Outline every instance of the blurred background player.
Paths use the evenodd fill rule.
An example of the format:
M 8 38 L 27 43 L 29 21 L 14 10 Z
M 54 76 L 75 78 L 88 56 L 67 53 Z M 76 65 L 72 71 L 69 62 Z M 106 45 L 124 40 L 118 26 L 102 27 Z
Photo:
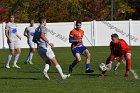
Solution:
M 35 51 L 35 43 L 31 40 L 33 40 L 33 38 L 35 31 L 36 27 L 34 25 L 34 19 L 30 19 L 30 26 L 25 28 L 24 35 L 25 36 L 27 37 L 27 42 L 30 48 L 29 55 L 28 55 L 25 63 L 34 64 L 32 62 L 32 58 Z
M 19 58 L 19 56 L 21 52 L 19 40 L 21 40 L 21 38 L 17 33 L 17 26 L 14 22 L 14 17 L 12 14 L 10 17 L 10 22 L 7 23 L 5 29 L 5 34 L 7 38 L 7 40 L 9 47 L 10 52 L 7 59 L 6 64 L 6 68 L 10 68 L 9 64 L 13 55 L 14 55 L 14 48 L 16 51 L 14 62 L 13 67 L 17 68 L 21 68 L 17 65 L 17 62 Z
M 54 53 L 51 48 L 52 46 L 53 48 L 53 44 L 51 42 L 50 44 L 46 36 L 48 29 L 44 26 L 46 26 L 46 18 L 42 17 L 39 19 L 39 22 L 40 24 L 38 28 L 36 28 L 35 34 L 33 38 L 33 40 L 36 44 L 37 42 L 37 50 L 42 59 L 44 60 L 46 64 L 45 63 L 44 74 L 47 79 L 50 79 L 48 75 L 48 71 L 51 64 L 52 63 L 54 64 L 56 68 L 60 75 L 61 75 L 62 79 L 65 79 L 70 76 L 68 75 L 63 74 L 63 72 L 59 64 L 58 63 L 58 62 L 55 57 Z
M 69 73 L 72 73 L 73 69 L 76 65 L 78 63 L 81 61 L 81 57 L 80 54 L 84 55 L 86 58 L 86 71 L 84 72 L 88 73 L 92 73 L 94 71 L 90 69 L 90 54 L 88 50 L 83 44 L 83 43 L 82 39 L 84 35 L 84 32 L 81 28 L 81 24 L 83 24 L 79 21 L 77 21 L 76 24 L 76 28 L 73 29 L 70 33 L 69 38 L 69 42 L 73 44 L 71 44 L 71 49 L 73 54 L 75 58 L 75 59 L 71 65 L 69 67 Z
M 111 36 L 112 42 L 111 40 L 110 47 L 111 53 L 109 57 L 107 59 L 105 63 L 108 68 L 111 69 L 112 65 L 112 63 L 114 60 L 115 58 L 118 62 L 119 60 L 119 64 L 120 64 L 121 61 L 122 63 L 123 57 L 125 59 L 126 63 L 126 67 L 125 76 L 128 76 L 129 74 L 129 72 L 131 68 L 131 50 L 127 43 L 126 44 L 125 40 L 121 39 L 118 38 L 120 37 L 116 34 L 112 34 Z M 107 71 L 105 71 L 100 75 L 105 76 L 106 75 L 105 72 Z M 119 65 L 118 66 L 118 63 L 115 67 L 115 71 L 117 69 Z

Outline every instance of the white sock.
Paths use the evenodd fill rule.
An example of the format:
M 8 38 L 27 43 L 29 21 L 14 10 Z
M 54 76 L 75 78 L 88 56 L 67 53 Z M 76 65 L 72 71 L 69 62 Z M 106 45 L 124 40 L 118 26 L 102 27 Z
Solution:
M 30 59 L 27 61 L 31 61 L 33 56 L 33 53 L 31 51 L 28 58 Z
M 62 69 L 58 63 L 56 66 L 55 66 L 61 76 L 62 78 L 64 74 L 63 75 Z
M 15 57 L 14 61 L 14 65 L 16 65 L 17 61 L 18 61 L 19 57 L 20 54 L 16 54 Z
M 10 65 L 9 64 L 11 60 L 12 56 L 13 55 L 9 54 L 7 60 L 6 65 Z
M 44 72 L 46 72 L 47 73 L 49 69 L 49 64 L 45 64 Z
M 26 59 L 27 64 L 29 61 L 29 59 L 30 53 L 29 53 Z

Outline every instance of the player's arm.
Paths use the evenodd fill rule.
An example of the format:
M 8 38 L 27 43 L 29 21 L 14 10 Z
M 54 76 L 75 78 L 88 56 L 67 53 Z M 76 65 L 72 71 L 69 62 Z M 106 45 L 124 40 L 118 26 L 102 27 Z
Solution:
M 21 40 L 21 37 L 17 34 L 16 36 Z
M 25 27 L 24 36 L 28 38 L 29 38 L 27 34 L 28 33 L 28 29 L 26 28 Z
M 114 61 L 114 52 L 112 42 L 110 44 L 110 52 L 111 50 L 110 56 L 109 58 L 111 59 L 109 59 L 111 63 L 112 62 Z
M 75 40 L 74 37 L 74 33 L 75 32 L 71 31 L 69 37 L 69 43 L 78 43 L 79 41 L 80 40 Z
M 107 66 L 108 70 L 111 70 L 112 66 L 112 62 L 114 61 L 114 54 L 112 42 L 110 44 L 110 50 L 111 52 L 109 58 L 109 63 L 105 66 Z
M 16 35 L 21 41 L 21 37 L 17 34 Z
M 125 47 L 129 47 L 127 43 L 123 40 L 121 40 L 120 42 L 121 50 L 120 48 L 121 52 L 121 57 L 119 58 L 119 62 L 122 62 L 123 58 L 125 54 L 125 51 L 127 51 L 127 48 Z
M 80 41 L 78 40 L 69 40 L 70 43 L 78 43 Z
M 5 34 L 7 38 L 9 43 L 11 43 L 11 37 L 10 39 L 8 32 L 9 34 L 9 27 L 6 23 L 5 32 Z
M 41 36 L 40 34 L 41 39 L 45 41 L 47 43 L 52 47 L 53 47 L 55 46 L 51 43 L 49 43 L 49 41 L 46 37 L 44 32 L 41 32 Z

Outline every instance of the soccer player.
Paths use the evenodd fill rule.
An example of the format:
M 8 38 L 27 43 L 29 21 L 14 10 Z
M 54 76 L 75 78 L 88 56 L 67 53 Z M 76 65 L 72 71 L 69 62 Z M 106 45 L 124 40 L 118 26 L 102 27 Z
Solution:
M 112 63 L 114 60 L 115 59 L 118 61 L 120 62 L 118 63 L 122 62 L 123 58 L 125 59 L 126 63 L 126 67 L 125 76 L 128 76 L 131 68 L 131 50 L 127 43 L 126 44 L 125 40 L 121 39 L 118 38 L 120 37 L 116 34 L 112 34 L 111 37 L 112 41 L 110 43 L 110 47 L 111 53 L 109 57 L 107 59 L 105 63 L 108 68 L 111 69 L 112 65 Z M 105 74 L 106 72 L 106 70 L 104 73 L 103 71 L 101 75 L 103 76 L 107 75 Z M 118 65 L 117 66 L 116 64 L 115 69 L 117 69 Z
M 5 29 L 5 34 L 7 38 L 7 44 L 8 42 L 10 52 L 7 59 L 6 64 L 6 68 L 10 68 L 9 64 L 10 64 L 11 59 L 14 54 L 14 48 L 16 51 L 14 62 L 13 67 L 17 68 L 21 68 L 17 65 L 17 62 L 19 58 L 21 51 L 20 47 L 19 40 L 21 40 L 21 38 L 17 33 L 17 26 L 14 22 L 14 17 L 12 14 L 10 17 L 10 22 L 7 23 Z
M 36 28 L 36 29 L 33 39 L 34 42 L 37 43 L 37 50 L 42 59 L 44 60 L 46 64 L 45 65 L 44 71 L 44 75 L 48 80 L 50 79 L 48 75 L 48 71 L 51 64 L 52 63 L 54 64 L 56 68 L 60 75 L 61 75 L 62 79 L 65 79 L 70 76 L 68 75 L 63 74 L 63 72 L 56 58 L 55 57 L 54 53 L 51 48 L 51 47 L 55 46 L 51 43 L 50 44 L 46 35 L 48 30 L 45 26 L 46 26 L 46 18 L 42 17 L 39 19 L 40 26 Z
M 28 55 L 25 63 L 34 64 L 32 62 L 32 58 L 35 51 L 35 43 L 31 40 L 33 40 L 33 38 L 35 31 L 36 27 L 34 25 L 34 20 L 32 19 L 30 19 L 30 26 L 25 28 L 24 35 L 26 38 L 27 36 L 27 42 L 30 48 L 29 55 Z
M 90 53 L 87 48 L 83 45 L 83 43 L 82 39 L 84 35 L 84 32 L 81 28 L 82 23 L 79 21 L 77 21 L 76 24 L 76 28 L 73 29 L 70 33 L 69 37 L 69 41 L 71 44 L 71 50 L 75 58 L 75 59 L 71 65 L 69 67 L 69 73 L 72 73 L 73 69 L 76 65 L 78 63 L 81 61 L 81 57 L 80 54 L 84 55 L 86 58 L 86 71 L 84 72 L 88 73 L 92 73 L 94 71 L 90 69 Z

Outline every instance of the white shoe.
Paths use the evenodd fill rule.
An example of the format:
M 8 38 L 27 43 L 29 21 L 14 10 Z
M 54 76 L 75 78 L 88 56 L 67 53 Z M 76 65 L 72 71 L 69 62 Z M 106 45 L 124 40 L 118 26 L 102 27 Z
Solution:
M 64 80 L 68 78 L 69 76 L 70 78 L 70 74 L 66 75 L 63 75 L 62 78 Z
M 49 76 L 48 76 L 47 72 L 43 71 L 45 72 L 43 72 L 46 79 L 50 80 Z
M 15 64 L 15 65 L 12 66 L 15 68 L 22 68 L 20 67 L 19 66 Z
M 8 65 L 6 65 L 6 68 L 10 68 L 10 66 Z

